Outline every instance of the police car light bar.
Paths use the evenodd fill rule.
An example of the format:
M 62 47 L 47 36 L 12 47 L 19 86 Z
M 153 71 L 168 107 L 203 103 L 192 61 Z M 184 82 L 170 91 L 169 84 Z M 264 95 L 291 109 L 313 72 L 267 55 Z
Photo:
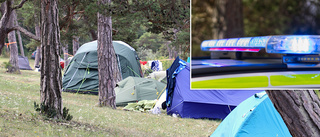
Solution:
M 210 40 L 206 40 L 201 43 L 201 49 L 204 51 L 232 51 L 253 52 L 257 52 L 264 48 L 266 49 L 267 53 L 291 54 L 320 54 L 320 35 L 284 35 L 282 36 L 268 36 L 254 37 L 234 38 L 226 39 Z
M 320 54 L 320 36 L 312 35 L 290 35 L 288 36 L 273 36 L 269 39 L 266 47 L 266 51 L 269 53 L 273 53 L 292 54 Z
M 234 51 L 253 52 L 257 52 L 261 50 L 259 49 L 265 48 L 265 47 L 270 36 L 263 36 L 261 37 L 253 37 L 235 38 L 226 39 L 212 40 L 206 40 L 201 43 L 201 49 L 204 51 Z

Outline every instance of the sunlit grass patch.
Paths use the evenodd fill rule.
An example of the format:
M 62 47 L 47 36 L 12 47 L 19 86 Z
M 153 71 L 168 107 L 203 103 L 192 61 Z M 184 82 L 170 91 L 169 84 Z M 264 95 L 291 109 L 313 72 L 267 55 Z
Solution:
M 211 135 L 215 128 L 219 125 L 220 121 L 216 121 L 203 119 L 190 119 L 174 118 L 163 113 L 159 115 L 129 111 L 125 111 L 120 108 L 115 110 L 104 107 L 98 107 L 98 96 L 94 95 L 77 94 L 62 92 L 63 106 L 68 108 L 71 115 L 73 115 L 73 119 L 67 122 L 65 121 L 60 122 L 45 120 L 34 110 L 33 106 L 34 102 L 40 103 L 40 73 L 32 71 L 22 71 L 22 74 L 12 74 L 6 73 L 4 68 L 0 68 L 0 136 L 32 136 L 36 137 L 47 136 L 207 136 Z M 0 64 L 3 59 L 0 58 Z

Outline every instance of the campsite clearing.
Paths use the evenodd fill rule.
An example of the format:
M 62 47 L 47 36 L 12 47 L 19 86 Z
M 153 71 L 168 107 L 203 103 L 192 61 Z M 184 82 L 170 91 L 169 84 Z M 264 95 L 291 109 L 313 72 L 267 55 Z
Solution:
M 98 96 L 94 95 L 76 94 L 63 92 L 62 95 L 64 107 L 70 108 L 70 114 L 73 115 L 73 119 L 69 122 L 56 122 L 48 120 L 44 120 L 34 109 L 33 104 L 35 100 L 38 104 L 40 101 L 40 95 L 39 91 L 40 87 L 40 72 L 21 70 L 22 75 L 5 73 L 5 69 L 1 66 L 0 68 L 0 136 L 109 136 L 192 136 L 210 136 L 220 123 L 220 121 L 216 121 L 203 119 L 189 119 L 175 118 L 164 114 L 156 115 L 145 113 L 126 111 L 118 109 L 114 110 L 107 108 L 97 107 L 98 100 Z M 5 61 L 9 61 L 9 58 L 0 58 L 0 64 Z M 31 60 L 30 66 L 33 66 L 33 60 Z

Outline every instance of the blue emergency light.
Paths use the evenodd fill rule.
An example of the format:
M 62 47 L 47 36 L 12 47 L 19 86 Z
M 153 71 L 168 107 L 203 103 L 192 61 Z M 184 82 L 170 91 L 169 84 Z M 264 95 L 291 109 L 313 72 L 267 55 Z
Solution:
M 257 52 L 261 49 L 265 48 L 267 53 L 290 54 L 320 54 L 320 35 L 282 35 L 280 36 L 268 36 L 252 37 L 236 38 L 224 39 L 210 40 L 206 40 L 201 43 L 201 49 L 204 51 L 232 51 L 253 52 Z
M 273 36 L 269 39 L 266 47 L 266 51 L 269 53 L 273 53 L 292 54 L 320 54 L 320 36 L 310 35 L 291 35 L 289 36 Z

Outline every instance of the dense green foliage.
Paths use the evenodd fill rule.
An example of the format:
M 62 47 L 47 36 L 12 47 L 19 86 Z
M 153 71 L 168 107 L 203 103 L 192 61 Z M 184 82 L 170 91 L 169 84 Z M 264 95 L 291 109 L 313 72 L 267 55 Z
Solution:
M 97 12 L 106 10 L 108 15 L 112 16 L 113 40 L 120 40 L 127 43 L 136 49 L 139 54 L 139 49 L 148 50 L 151 48 L 153 54 L 157 54 L 157 56 L 169 57 L 168 51 L 175 49 L 176 51 L 180 51 L 176 54 L 185 57 L 185 58 L 189 56 L 190 38 L 189 36 L 190 32 L 189 26 L 190 14 L 190 0 L 182 0 L 174 1 L 164 0 L 156 1 L 152 0 L 142 1 L 133 1 L 113 0 L 110 5 L 105 6 L 97 4 L 97 0 L 67 0 L 63 1 L 59 1 L 59 22 L 61 38 L 61 42 L 64 47 L 67 43 L 69 47 L 69 51 L 72 51 L 72 44 L 73 36 L 80 36 L 79 41 L 81 45 L 87 42 L 97 39 Z M 39 0 L 27 1 L 22 8 L 17 10 L 18 15 L 19 25 L 25 28 L 30 32 L 35 33 L 34 28 L 36 22 L 39 22 L 39 14 L 40 9 Z M 25 45 L 27 51 L 31 52 L 35 50 L 39 43 L 23 35 L 23 42 Z M 141 49 L 141 39 L 148 39 L 151 41 L 157 41 L 156 45 L 145 45 Z M 168 50 L 165 44 L 168 40 L 171 42 Z M 160 52 L 155 52 L 159 50 Z

